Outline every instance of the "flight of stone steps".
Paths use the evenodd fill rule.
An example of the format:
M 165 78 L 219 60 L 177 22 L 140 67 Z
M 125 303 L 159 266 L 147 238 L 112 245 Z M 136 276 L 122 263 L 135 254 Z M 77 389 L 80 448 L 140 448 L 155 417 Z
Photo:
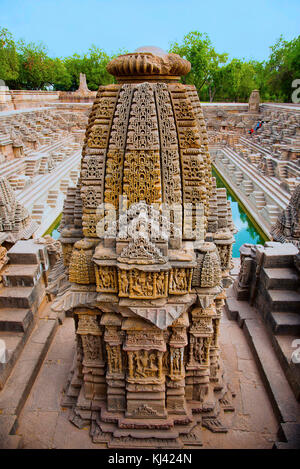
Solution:
M 227 126 L 230 131 L 209 131 L 210 139 L 210 150 L 216 151 L 220 148 L 231 148 L 240 158 L 248 163 L 252 167 L 259 169 L 261 173 L 274 179 L 276 178 L 285 190 L 291 194 L 296 184 L 296 177 L 300 178 L 300 113 L 287 112 L 283 111 L 266 110 L 260 117 L 266 120 L 262 128 L 250 136 L 244 132 L 239 133 L 237 125 Z M 241 114 L 241 125 L 244 121 L 247 115 Z M 235 179 L 237 184 L 241 184 L 241 176 Z M 234 171 L 234 167 L 230 167 L 230 170 Z M 228 115 L 228 124 L 230 120 Z
M 22 448 L 22 436 L 17 434 L 18 420 L 58 327 L 58 322 L 55 314 L 50 311 L 45 292 L 49 262 L 47 251 L 45 244 L 37 244 L 32 239 L 25 241 L 18 241 L 8 252 L 9 263 L 0 271 L 4 283 L 0 291 L 0 334 L 1 346 L 5 343 L 5 354 L 1 353 L 0 368 L 0 449 L 17 449 Z
M 17 242 L 7 253 L 9 261 L 7 265 L 2 269 L 1 273 L 3 285 L 0 291 L 0 340 L 4 341 L 6 348 L 6 358 L 4 363 L 0 363 L 0 389 L 3 387 L 15 364 L 35 324 L 35 316 L 41 301 L 45 296 L 45 286 L 43 280 L 43 276 L 41 260 L 41 245 L 34 244 L 33 240 Z
M 78 132 L 73 136 L 72 129 L 81 130 L 81 126 L 86 122 L 86 116 L 66 112 L 58 113 L 55 108 L 42 109 L 42 110 L 15 112 L 0 114 L 0 154 L 4 154 L 4 159 L 0 166 L 0 176 L 7 178 L 12 188 L 16 191 L 18 200 L 26 207 L 32 217 L 39 225 L 37 236 L 42 235 L 57 218 L 62 210 L 63 198 L 68 186 L 76 185 L 79 174 L 79 168 L 81 141 L 78 137 Z M 15 149 L 20 143 L 23 149 L 22 157 L 16 158 Z
M 269 235 L 271 227 L 276 221 L 279 213 L 287 206 L 289 199 L 289 194 L 285 186 L 284 188 L 278 179 L 267 177 L 263 174 L 259 167 L 251 164 L 229 147 L 226 147 L 211 153 L 213 157 L 213 163 L 215 167 L 232 189 L 238 198 L 266 234 Z
M 300 363 L 294 363 L 291 359 L 293 353 L 296 349 L 296 344 L 300 345 L 300 276 L 294 265 L 294 255 L 273 255 L 269 255 L 265 254 L 261 271 L 256 302 L 263 317 L 271 333 L 273 345 L 283 369 L 297 399 L 300 400 Z

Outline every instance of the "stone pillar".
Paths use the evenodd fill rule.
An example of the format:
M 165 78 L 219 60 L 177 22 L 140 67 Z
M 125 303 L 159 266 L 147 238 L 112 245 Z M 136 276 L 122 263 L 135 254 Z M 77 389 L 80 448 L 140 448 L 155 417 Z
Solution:
M 101 324 L 106 326 L 104 336 L 106 350 L 107 362 L 106 380 L 107 384 L 107 410 L 113 412 L 126 411 L 125 381 L 125 366 L 122 346 L 124 334 L 121 330 L 121 317 L 113 313 L 105 313 L 101 319 Z
M 250 96 L 249 101 L 248 109 L 249 113 L 259 113 L 260 99 L 260 97 L 259 90 L 253 90 Z
M 105 363 L 104 357 L 103 338 L 103 329 L 99 323 L 99 315 L 92 310 L 84 311 L 79 311 L 80 310 L 74 312 L 78 315 L 78 325 L 76 334 L 80 335 L 81 339 L 83 353 L 82 370 L 84 385 L 83 387 L 85 399 L 100 400 L 106 399 Z
M 210 371 L 210 347 L 213 335 L 212 317 L 216 314 L 212 305 L 206 308 L 198 307 L 194 308 L 191 313 L 191 320 L 188 361 L 186 368 L 187 374 L 186 384 L 188 389 L 188 395 L 190 400 L 200 401 L 202 404 L 209 391 Z
M 188 342 L 186 329 L 189 325 L 188 314 L 184 313 L 179 319 L 175 321 L 170 329 L 172 331 L 169 342 L 169 366 L 167 378 L 167 385 L 166 396 L 168 413 L 176 414 L 187 414 L 185 392 L 185 375 L 184 356 L 185 348 Z
M 245 300 L 249 299 L 252 280 L 254 279 L 255 273 L 255 250 L 253 245 L 249 244 L 243 244 L 240 249 L 240 257 L 241 265 L 238 277 L 234 284 L 234 288 L 236 292 L 238 300 Z
M 219 390 L 219 387 L 222 386 L 221 379 L 219 372 L 220 368 L 219 359 L 219 349 L 220 351 L 219 342 L 219 334 L 220 324 L 222 313 L 222 308 L 224 304 L 226 296 L 225 292 L 222 292 L 215 298 L 214 303 L 212 321 L 213 332 L 212 339 L 210 347 L 210 381 L 216 384 L 214 390 Z

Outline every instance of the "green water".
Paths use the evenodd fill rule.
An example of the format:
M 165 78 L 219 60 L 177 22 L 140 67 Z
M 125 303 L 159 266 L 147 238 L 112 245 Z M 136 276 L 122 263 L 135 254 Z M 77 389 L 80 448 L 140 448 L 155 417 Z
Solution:
M 52 224 L 44 234 L 43 236 L 48 235 L 50 235 L 52 238 L 57 239 L 59 238 L 60 234 L 57 230 L 60 224 L 62 216 L 62 213 L 61 213 Z
M 60 234 L 57 229 L 59 225 L 59 223 L 53 230 L 50 234 L 52 237 L 52 238 L 57 239 L 59 238 Z
M 231 206 L 233 221 L 235 226 L 238 231 L 234 236 L 235 238 L 235 242 L 233 245 L 233 249 L 232 256 L 236 258 L 236 257 L 240 257 L 239 249 L 244 243 L 259 244 L 265 244 L 266 238 L 262 233 L 260 234 L 258 230 L 252 222 L 241 206 L 228 186 L 225 185 L 222 180 L 213 169 L 212 174 L 216 179 L 217 187 L 226 187 L 227 191 L 227 198 L 230 202 Z

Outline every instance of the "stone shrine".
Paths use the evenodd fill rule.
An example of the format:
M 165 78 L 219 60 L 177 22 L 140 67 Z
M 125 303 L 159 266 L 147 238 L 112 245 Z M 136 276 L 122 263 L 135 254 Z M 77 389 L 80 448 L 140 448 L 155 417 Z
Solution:
M 0 180 L 0 232 L 5 232 L 6 236 L 6 242 L 13 243 L 21 239 L 29 239 L 37 229 L 38 225 L 33 221 L 25 207 L 17 200 L 14 192 L 11 186 L 5 177 L 1 177 Z
M 288 205 L 284 211 L 279 215 L 277 220 L 271 231 L 274 241 L 282 242 L 287 243 L 291 243 L 295 244 L 299 249 L 300 245 L 300 184 L 296 186 L 296 187 L 292 194 Z
M 207 134 L 200 103 L 194 86 L 181 84 L 180 77 L 190 71 L 190 63 L 175 54 L 169 54 L 157 48 L 146 47 L 114 59 L 107 65 L 107 70 L 116 77 L 117 84 L 100 86 L 90 114 L 83 147 L 79 183 L 67 192 L 60 229 L 63 254 L 49 277 L 49 290 L 57 294 L 51 308 L 59 314 L 72 314 L 75 322 L 77 349 L 63 405 L 73 406 L 72 422 L 80 428 L 91 423 L 91 437 L 95 443 L 106 442 L 108 447 L 167 448 L 181 448 L 185 444 L 201 446 L 201 425 L 215 432 L 227 431 L 218 417 L 221 405 L 227 410 L 233 410 L 220 364 L 218 339 L 222 306 L 226 297 L 224 289 L 230 285 L 231 254 L 234 228 L 225 189 L 218 189 L 212 176 Z

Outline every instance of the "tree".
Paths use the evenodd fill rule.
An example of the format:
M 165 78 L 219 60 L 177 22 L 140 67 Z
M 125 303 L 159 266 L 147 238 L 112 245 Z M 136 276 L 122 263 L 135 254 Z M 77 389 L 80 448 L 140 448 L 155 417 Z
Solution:
M 48 72 L 49 84 L 53 85 L 54 90 L 67 91 L 71 88 L 72 82 L 71 77 L 63 60 L 58 58 L 53 59 L 49 59 L 48 64 Z
M 43 89 L 45 85 L 54 82 L 54 73 L 53 60 L 48 57 L 46 48 L 42 43 L 36 44 L 32 42 L 27 44 L 23 40 L 18 41 L 18 46 L 20 65 L 20 71 L 18 80 L 22 88 L 29 89 Z
M 16 50 L 16 46 L 11 34 L 6 28 L 0 28 L 0 79 L 4 80 L 9 86 L 10 81 L 17 79 L 19 72 L 19 64 L 18 55 Z
M 100 85 L 106 85 L 114 82 L 114 78 L 106 71 L 106 66 L 112 58 L 101 49 L 93 45 L 92 45 L 87 54 L 81 55 L 75 54 L 72 56 L 64 59 L 64 63 L 71 78 L 71 90 L 77 90 L 79 83 L 79 74 L 82 73 L 86 74 L 87 84 L 90 90 L 97 90 Z
M 191 64 L 191 70 L 187 76 L 183 79 L 185 83 L 194 84 L 199 94 L 202 94 L 207 97 L 207 93 L 209 93 L 210 100 L 212 100 L 216 92 L 219 85 L 219 75 L 218 73 L 220 64 L 226 63 L 228 56 L 226 53 L 220 54 L 216 52 L 207 34 L 194 31 L 184 36 L 182 44 L 172 43 L 169 51 L 175 53 L 188 60 Z M 202 90 L 205 85 L 206 89 Z
M 280 37 L 274 45 L 270 47 L 271 51 L 266 67 L 267 83 L 269 88 L 278 100 L 291 102 L 292 87 L 292 81 L 300 77 L 300 36 L 299 36 L 291 41 L 285 41 L 281 35 Z
M 254 66 L 251 63 L 245 62 L 239 59 L 232 59 L 230 63 L 220 68 L 219 75 L 220 86 L 218 92 L 218 98 L 228 101 L 247 101 L 252 90 L 257 86 L 254 78 L 255 74 Z

